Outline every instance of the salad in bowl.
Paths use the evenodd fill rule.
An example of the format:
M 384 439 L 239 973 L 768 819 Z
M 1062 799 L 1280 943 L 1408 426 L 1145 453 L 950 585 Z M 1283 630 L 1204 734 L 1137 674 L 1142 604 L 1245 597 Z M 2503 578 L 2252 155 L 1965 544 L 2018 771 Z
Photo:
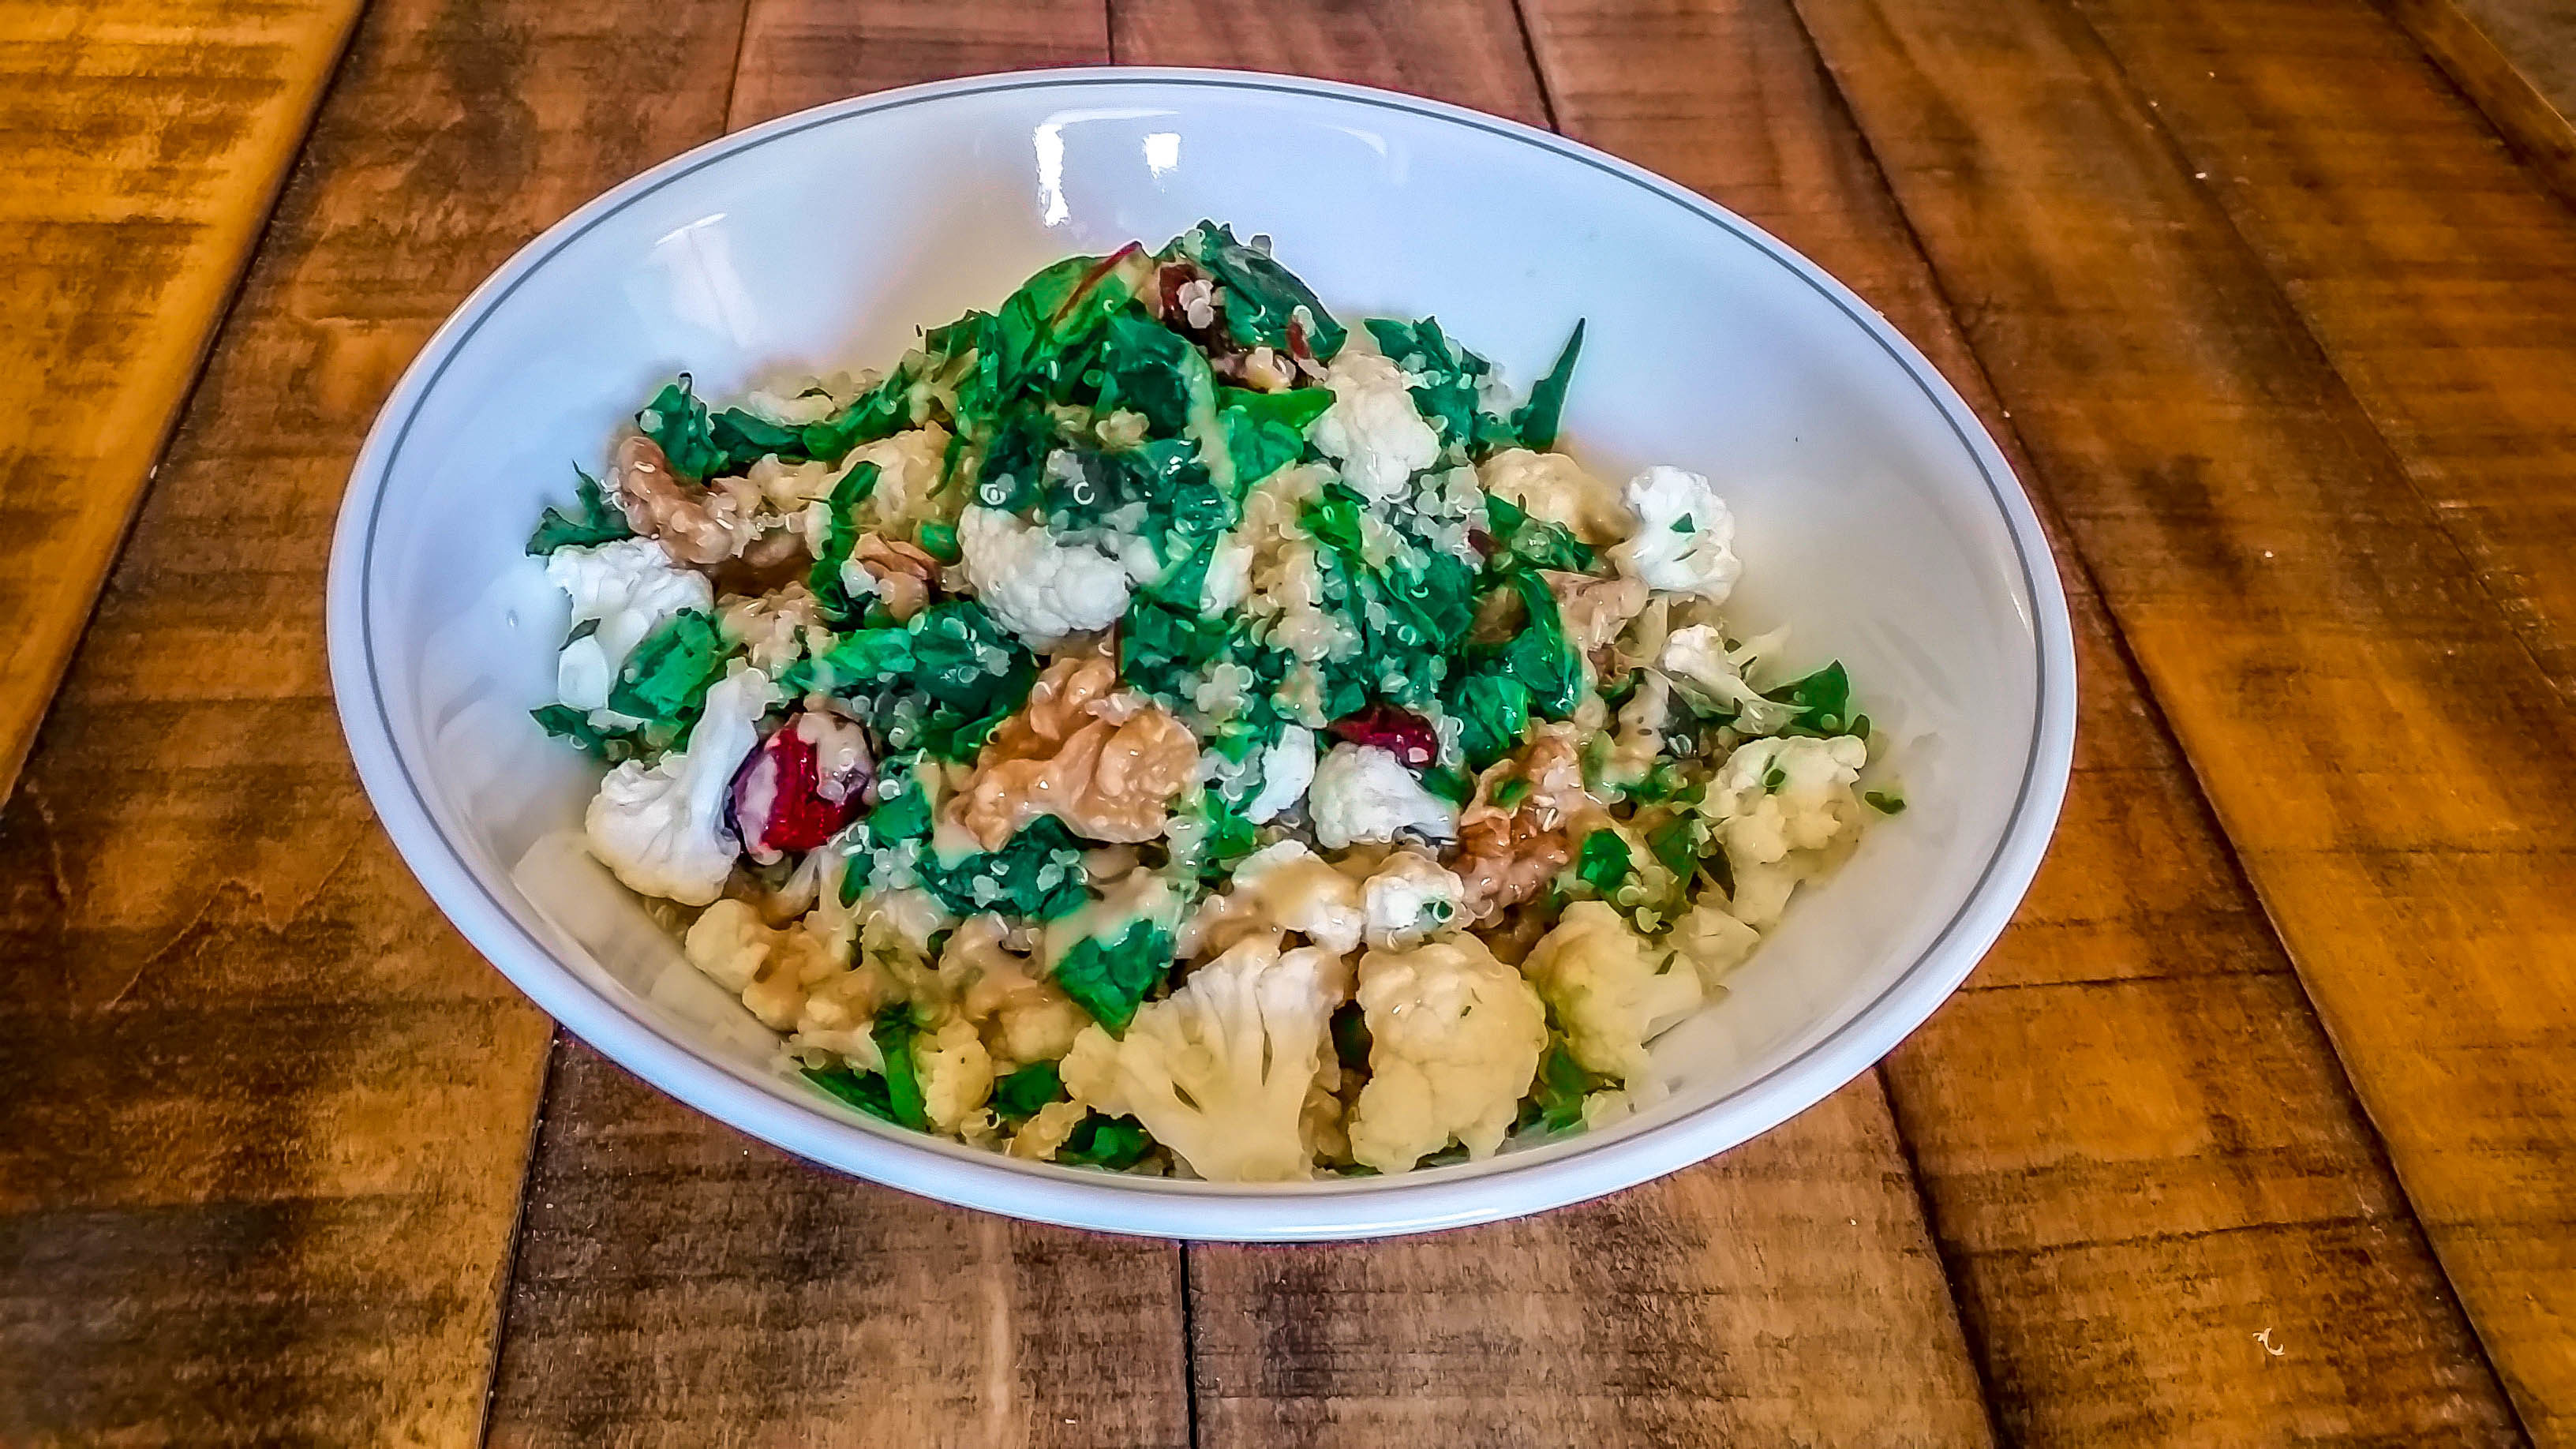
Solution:
M 774 1032 L 816 1089 L 876 1118 L 1031 1160 L 1241 1183 L 1404 1172 L 1602 1123 L 1651 1097 L 1647 1043 L 1712 1001 L 1810 880 L 1903 800 L 1873 778 L 1870 730 L 1840 664 L 1791 668 L 1782 631 L 1747 638 L 1726 608 L 1741 571 L 1729 508 L 1697 459 L 1605 480 L 1556 446 L 1584 327 L 1524 393 L 1429 319 L 1339 319 L 1256 238 L 1205 222 L 1169 242 L 1049 265 L 994 307 L 928 331 L 883 373 L 791 378 L 718 408 L 681 375 L 651 397 L 528 542 L 573 607 L 541 726 L 608 766 L 583 820 L 588 850 L 680 936 L 687 958 Z

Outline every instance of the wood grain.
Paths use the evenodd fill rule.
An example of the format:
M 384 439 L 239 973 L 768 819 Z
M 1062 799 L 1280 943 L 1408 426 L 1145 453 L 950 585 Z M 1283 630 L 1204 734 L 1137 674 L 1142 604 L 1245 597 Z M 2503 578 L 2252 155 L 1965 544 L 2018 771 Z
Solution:
M 2565 1351 L 2576 1310 L 2576 1095 L 2563 1068 L 2576 1044 L 2576 908 L 2564 890 L 2576 841 L 2554 801 L 2576 786 L 2576 728 L 2531 653 L 2246 244 L 2078 16 L 2044 3 L 1877 5 L 1868 0 L 1799 0 L 1803 12 L 1987 369 L 2282 937 L 2456 1289 L 2534 1439 L 2563 1444 L 2576 1432 L 2576 1358 Z
M 2076 769 L 2052 854 L 2013 925 L 1963 993 L 1888 1062 L 1884 1074 L 2004 1426 L 2016 1443 L 2198 1445 L 2436 1433 L 2463 1442 L 2512 1442 L 2511 1415 L 2483 1366 L 2276 944 L 2078 564 L 2066 571 L 2083 683 Z M 2028 463 L 1795 18 L 1784 5 L 1752 0 L 1604 7 L 1535 0 L 1529 11 L 1544 72 L 1567 131 L 1677 176 L 1771 229 L 1851 283 L 1928 351 L 1983 414 L 2026 475 Z M 2253 1338 L 2268 1326 L 2285 1343 L 2297 1322 L 2301 1352 L 2273 1358 Z
M 2576 694 L 2576 395 L 2576 214 L 2518 163 L 2403 32 L 2362 0 L 2325 2 L 2078 0 L 2077 7 L 2176 146 L 2311 333 L 2521 637 L 2566 695 Z
M 493 1393 L 491 1441 L 505 1445 L 1100 1445 L 1126 1449 L 1186 1443 L 1189 1435 L 1179 1247 L 1051 1230 L 947 1207 L 809 1167 L 653 1093 L 582 1046 L 559 1037 Z M 1104 58 L 1106 17 L 1099 5 L 941 5 L 755 0 L 747 19 L 730 114 L 741 125 L 849 95 L 949 74 Z
M 948 1207 L 818 1169 L 709 1121 L 567 1038 L 552 1074 L 495 1391 L 491 1442 L 497 1445 L 954 1445 L 1134 1448 L 1188 1443 L 1178 1252 L 1171 1244 L 1047 1229 Z
M 2561 196 L 2576 204 L 2576 127 L 2567 114 L 2576 107 L 2576 75 L 2569 72 L 2576 61 L 2576 34 L 2560 34 L 2565 22 L 2544 30 L 2500 23 L 2490 17 L 2497 7 L 2464 8 L 2464 0 L 2379 0 L 2383 8 L 2405 28 L 2535 170 Z M 2527 66 L 2537 55 L 2561 62 L 2547 81 L 2537 79 Z M 2527 6 L 2531 20 L 2555 19 L 2547 6 Z
M 113 0 L 76 6 L 12 0 L 0 6 L 0 147 L 12 176 L 0 190 L 0 261 L 10 322 L 0 337 L 0 561 L 0 615 L 12 623 L 0 656 L 0 799 L 9 793 L 159 453 L 360 7 L 360 0 L 290 0 L 248 8 L 212 0 Z
M 1212 1445 L 1373 1445 L 1426 1434 L 1444 1443 L 1965 1445 L 1991 1442 L 1978 1386 L 1882 1093 L 1867 1077 L 1773 1133 L 1708 1164 L 1591 1206 L 1506 1225 L 1388 1243 L 1288 1250 L 1195 1246 L 1189 1249 L 1195 1384 L 1202 1441 Z M 1121 3 L 1113 42 L 1121 61 L 1291 69 L 1400 88 L 1543 124 L 1548 112 L 1510 7 L 1457 0 L 1434 6 Z
M 547 1037 L 546 1022 L 441 922 L 373 822 L 349 767 L 325 681 L 321 599 L 327 547 L 349 464 L 381 395 L 445 311 L 529 235 L 603 185 L 718 128 L 740 17 L 733 3 L 584 5 L 388 0 L 371 11 L 328 102 L 0 829 L 0 1206 L 0 1443 L 468 1443 L 475 1437 Z

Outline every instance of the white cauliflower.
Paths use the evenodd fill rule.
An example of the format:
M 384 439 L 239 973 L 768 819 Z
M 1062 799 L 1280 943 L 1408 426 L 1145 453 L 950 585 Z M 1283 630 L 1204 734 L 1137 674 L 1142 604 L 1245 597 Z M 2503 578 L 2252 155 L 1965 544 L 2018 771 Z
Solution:
M 1795 884 L 1813 871 L 1815 853 L 1858 826 L 1861 807 L 1852 789 L 1867 758 L 1867 746 L 1859 737 L 1845 735 L 1827 739 L 1804 737 L 1755 739 L 1739 747 L 1720 768 L 1699 808 L 1714 822 L 1735 878 L 1734 915 L 1759 930 L 1775 925 Z
M 1389 856 L 1363 884 L 1366 941 L 1372 948 L 1401 949 L 1439 932 L 1458 916 L 1464 896 L 1464 884 L 1458 875 L 1417 851 L 1399 851 Z
M 984 607 L 1034 648 L 1051 648 L 1069 635 L 1106 628 L 1125 614 L 1132 580 L 1121 555 L 1089 544 L 1061 545 L 1042 524 L 1029 523 L 995 510 L 969 506 L 958 521 L 958 538 L 966 574 Z
M 1648 1072 L 1647 1042 L 1700 1007 L 1705 998 L 1700 974 L 1674 951 L 1650 946 L 1609 904 L 1595 900 L 1569 904 L 1555 927 L 1537 943 L 1520 969 L 1553 1010 L 1575 1061 L 1588 1071 L 1613 1077 L 1633 1086 Z
M 585 825 L 591 852 L 634 891 L 691 905 L 706 905 L 717 898 L 741 850 L 726 816 L 728 795 L 736 771 L 758 742 L 757 722 L 779 696 L 768 677 L 737 662 L 733 672 L 710 689 L 686 750 L 673 752 L 648 769 L 639 761 L 626 761 L 609 772 L 586 812 Z
M 1296 840 L 1281 840 L 1247 857 L 1237 865 L 1228 896 L 1233 910 L 1246 911 L 1262 925 L 1299 932 L 1315 945 L 1336 954 L 1346 954 L 1360 944 L 1366 923 L 1361 886 Z
M 1637 518 L 1635 534 L 1612 551 L 1621 570 L 1655 589 L 1698 596 L 1722 604 L 1741 573 L 1741 562 L 1731 549 L 1735 525 L 1729 510 L 1703 476 L 1668 466 L 1655 466 L 1636 476 L 1625 486 L 1626 501 Z
M 611 687 L 635 646 L 654 629 L 683 610 L 711 608 L 714 591 L 706 575 L 678 566 L 662 543 L 652 538 L 629 538 L 593 547 L 562 547 L 547 556 L 547 579 L 571 596 L 573 629 L 589 624 L 596 627 L 565 645 L 558 661 L 557 695 L 566 705 L 586 711 L 605 707 Z
M 1438 462 L 1441 438 L 1415 407 L 1404 372 L 1386 357 L 1346 347 L 1329 366 L 1325 383 L 1334 393 L 1334 402 L 1315 422 L 1308 436 L 1319 451 L 1340 463 L 1344 482 L 1373 501 L 1388 502 L 1407 497 L 1411 475 Z
M 1315 734 L 1301 725 L 1285 725 L 1279 739 L 1264 750 L 1261 760 L 1262 784 L 1257 792 L 1242 810 L 1245 818 L 1256 824 L 1267 823 L 1303 799 L 1315 775 L 1318 753 Z
M 1096 1025 L 1085 1030 L 1059 1068 L 1070 1095 L 1107 1114 L 1133 1116 L 1201 1178 L 1224 1183 L 1308 1180 L 1314 1168 L 1300 1117 L 1328 1047 L 1327 1021 L 1346 991 L 1347 973 L 1336 955 L 1312 948 L 1281 953 L 1270 937 L 1249 938 L 1192 973 L 1173 996 L 1143 1005 L 1122 1040 Z
M 1743 667 L 1752 660 L 1756 647 L 1768 647 L 1764 640 L 1729 650 L 1719 628 L 1699 623 L 1672 631 L 1666 639 L 1658 661 L 1665 672 L 1688 690 L 1723 708 L 1735 711 L 1738 731 L 1749 734 L 1771 734 L 1797 718 L 1798 706 L 1765 698 L 1742 674 Z
M 683 939 L 683 952 L 702 972 L 739 998 L 765 1024 L 782 1032 L 800 1025 L 812 987 L 838 971 L 824 943 L 797 925 L 775 930 L 765 924 L 754 907 L 738 899 L 717 899 L 690 926 Z
M 1458 807 L 1426 790 L 1394 754 L 1380 747 L 1345 743 L 1338 745 L 1318 763 L 1308 793 L 1308 806 L 1318 840 L 1328 849 L 1342 849 L 1356 842 L 1386 842 L 1408 829 L 1441 841 L 1456 838 Z
M 1492 1155 L 1510 1129 L 1547 1041 L 1544 1007 L 1536 991 L 1474 937 L 1462 934 L 1407 950 L 1371 950 L 1359 961 L 1357 998 L 1370 1033 L 1370 1073 L 1347 1124 L 1351 1153 L 1358 1162 L 1387 1173 L 1404 1172 L 1455 1137 L 1475 1160 Z
M 1617 543 L 1632 534 L 1636 522 L 1614 488 L 1565 454 L 1514 448 L 1496 451 L 1478 467 L 1479 480 L 1485 490 L 1518 506 L 1533 517 L 1563 526 L 1584 542 L 1598 546 Z
M 767 421 L 791 428 L 825 421 L 874 386 L 877 375 L 869 371 L 856 376 L 844 371 L 830 375 L 786 378 L 748 392 L 742 405 L 746 410 Z
M 937 1028 L 919 1030 L 912 1039 L 913 1064 L 927 1115 L 934 1129 L 943 1134 L 956 1134 L 988 1103 L 995 1078 L 993 1063 L 973 1023 L 954 1016 Z
M 1679 951 L 1698 973 L 1706 992 L 1714 996 L 1724 975 L 1748 957 L 1761 939 L 1756 929 L 1731 915 L 1715 900 L 1698 901 L 1676 921 L 1666 944 Z

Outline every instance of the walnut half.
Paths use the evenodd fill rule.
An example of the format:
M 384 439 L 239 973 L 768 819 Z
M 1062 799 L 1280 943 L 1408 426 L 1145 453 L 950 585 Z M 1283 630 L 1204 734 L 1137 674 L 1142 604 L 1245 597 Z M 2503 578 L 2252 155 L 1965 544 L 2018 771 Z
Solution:
M 947 806 L 952 816 L 987 850 L 998 850 L 1037 816 L 1053 814 L 1080 837 L 1131 844 L 1157 838 L 1167 827 L 1169 805 L 1195 777 L 1198 753 L 1192 733 L 1167 711 L 1118 692 L 1115 665 L 1104 657 L 1058 659 L 1039 677 L 1023 710 L 1005 720 L 981 751 L 973 775 Z

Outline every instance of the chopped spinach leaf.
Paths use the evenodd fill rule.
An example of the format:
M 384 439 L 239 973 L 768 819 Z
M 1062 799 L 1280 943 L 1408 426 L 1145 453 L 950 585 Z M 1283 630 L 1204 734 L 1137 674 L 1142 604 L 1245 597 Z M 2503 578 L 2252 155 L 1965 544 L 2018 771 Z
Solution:
M 1534 386 L 1526 404 L 1514 412 L 1509 422 L 1520 446 L 1536 451 L 1546 451 L 1553 445 L 1560 428 L 1564 402 L 1585 333 L 1586 322 L 1579 320 L 1547 374 Z
M 1844 733 L 1852 723 L 1849 679 L 1843 666 L 1837 661 L 1814 673 L 1762 693 L 1766 699 L 1795 706 L 1798 713 L 1780 734 L 1832 736 Z
M 581 750 L 612 764 L 643 757 L 650 748 L 641 730 L 601 729 L 591 723 L 588 713 L 562 704 L 553 704 L 532 711 L 532 716 L 550 736 L 570 739 Z
M 1608 1079 L 1596 1076 L 1582 1068 L 1561 1038 L 1552 1038 L 1539 1064 L 1530 1094 L 1524 1103 L 1516 1126 L 1523 1131 L 1535 1127 L 1549 1133 L 1560 1132 L 1581 1124 L 1584 1098 L 1611 1085 Z
M 1373 1042 L 1363 1010 L 1355 1000 L 1338 1006 L 1330 1018 L 1330 1033 L 1339 1064 L 1346 1070 L 1358 1072 L 1366 1071 Z
M 608 705 L 617 712 L 649 721 L 684 723 L 695 719 L 709 687 L 722 676 L 729 648 L 711 614 L 689 609 L 674 616 L 645 637 L 631 653 L 609 694 Z
M 1018 1122 L 1035 1115 L 1041 1108 L 1066 1097 L 1057 1064 L 1050 1062 L 1038 1062 L 1021 1067 L 1000 1079 L 995 1086 L 992 1099 L 995 1112 L 1005 1121 Z
M 637 427 L 661 449 L 676 477 L 693 483 L 722 474 L 729 457 L 714 439 L 708 409 L 694 394 L 691 376 L 683 372 L 671 383 L 665 385 L 636 417 Z
M 1588 573 L 1597 565 L 1597 552 L 1561 524 L 1534 517 L 1498 493 L 1486 496 L 1487 524 L 1497 549 L 1488 566 L 1498 573 L 1518 566 Z
M 839 1100 L 869 1115 L 891 1123 L 900 1123 L 891 1100 L 886 1077 L 877 1073 L 860 1071 L 843 1064 L 825 1068 L 803 1068 L 802 1075 Z
M 621 508 L 606 496 L 601 481 L 576 466 L 576 512 L 572 515 L 548 506 L 527 545 L 527 554 L 541 557 L 565 546 L 594 546 L 630 537 L 633 533 Z
M 1078 908 L 1089 896 L 1079 845 L 1056 817 L 1049 815 L 1034 820 L 997 851 L 972 853 L 952 862 L 943 862 L 935 852 L 926 854 L 918 866 L 922 884 L 948 911 L 961 916 L 990 912 L 1050 920 Z
M 1091 937 L 1076 943 L 1055 966 L 1053 974 L 1058 985 L 1113 1035 L 1122 1037 L 1147 992 L 1169 971 L 1175 953 L 1172 934 L 1152 921 L 1136 920 L 1112 941 Z
M 1142 1124 L 1132 1117 L 1111 1117 L 1095 1112 L 1078 1124 L 1057 1156 L 1057 1161 L 1121 1171 L 1141 1161 L 1155 1147 L 1152 1139 Z
M 919 1130 L 929 1130 L 929 1122 L 912 1047 L 917 1031 L 908 1006 L 896 1005 L 879 1014 L 870 1033 L 884 1060 L 884 1079 L 893 1122 Z
M 1346 332 L 1302 281 L 1260 247 L 1237 241 L 1230 227 L 1204 220 L 1173 243 L 1166 253 L 1192 260 L 1226 290 L 1224 317 L 1229 336 L 1245 349 L 1266 345 L 1286 354 L 1295 351 L 1291 328 L 1302 329 L 1308 352 L 1319 361 L 1330 361 L 1345 343 Z
M 1574 868 L 1575 876 L 1606 898 L 1630 873 L 1630 850 L 1624 839 L 1614 830 L 1603 828 L 1592 831 L 1584 840 L 1579 850 Z
M 828 618 L 839 622 L 852 615 L 854 603 L 843 580 L 844 569 L 864 531 L 857 514 L 880 480 L 880 470 L 875 463 L 862 462 L 849 469 L 826 500 L 826 514 L 820 550 L 809 573 L 808 583 Z

